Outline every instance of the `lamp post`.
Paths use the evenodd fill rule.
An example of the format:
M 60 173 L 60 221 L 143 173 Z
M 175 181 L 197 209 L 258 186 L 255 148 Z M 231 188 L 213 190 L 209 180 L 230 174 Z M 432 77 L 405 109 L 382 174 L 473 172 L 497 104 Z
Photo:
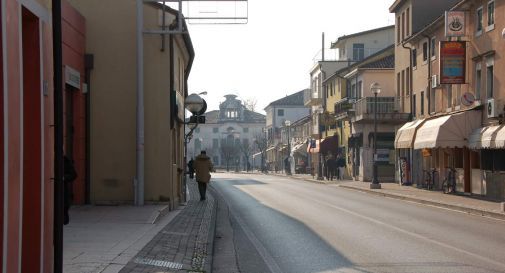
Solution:
M 288 150 L 286 161 L 286 174 L 288 175 L 292 175 L 291 170 L 291 164 L 290 160 L 291 154 L 290 135 L 290 128 L 291 122 L 288 120 L 284 122 L 287 128 L 287 152 Z
M 187 172 L 187 146 L 193 135 L 194 130 L 198 127 L 199 121 L 199 117 L 205 113 L 207 105 L 204 99 L 199 96 L 199 94 L 195 94 L 194 93 L 185 98 L 185 108 L 195 117 L 192 121 L 191 117 L 188 122 L 184 121 L 184 124 L 187 125 L 190 130 L 184 137 L 184 168 L 183 177 L 182 196 L 184 197 L 184 201 L 186 201 Z M 203 92 L 199 93 L 202 94 L 207 92 Z
M 266 151 L 268 147 L 268 142 L 267 133 L 268 131 L 266 127 L 262 129 L 265 136 L 264 141 L 264 148 L 262 152 L 262 156 L 261 160 L 262 160 L 261 164 L 262 172 L 265 173 L 267 172 L 266 159 Z
M 381 188 L 381 184 L 379 183 L 377 171 L 377 158 L 378 160 L 377 151 L 377 111 L 378 113 L 377 104 L 377 97 L 378 95 L 381 91 L 381 86 L 376 82 L 372 84 L 371 83 L 370 89 L 373 94 L 374 94 L 374 130 L 373 157 L 373 174 L 372 183 L 370 184 L 370 188 L 373 189 L 379 189 Z

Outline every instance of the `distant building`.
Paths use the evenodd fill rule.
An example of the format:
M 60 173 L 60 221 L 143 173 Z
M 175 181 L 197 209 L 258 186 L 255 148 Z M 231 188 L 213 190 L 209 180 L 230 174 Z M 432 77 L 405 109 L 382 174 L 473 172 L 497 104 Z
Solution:
M 194 130 L 192 139 L 188 144 L 188 152 L 187 156 L 188 160 L 198 155 L 201 150 L 205 150 L 213 162 L 215 167 L 224 168 L 246 170 L 252 168 L 252 157 L 256 150 L 255 139 L 263 136 L 263 129 L 265 126 L 265 115 L 249 110 L 245 106 L 236 95 L 225 95 L 226 100 L 220 104 L 219 110 L 210 111 L 205 114 L 206 120 L 206 124 L 201 124 Z
M 283 170 L 283 165 L 282 150 L 286 148 L 287 143 L 282 143 L 281 133 L 281 129 L 288 120 L 293 123 L 310 114 L 310 109 L 304 105 L 304 94 L 309 89 L 303 90 L 272 102 L 265 108 L 267 115 L 266 122 L 267 136 L 269 147 L 267 150 L 267 160 L 270 170 Z

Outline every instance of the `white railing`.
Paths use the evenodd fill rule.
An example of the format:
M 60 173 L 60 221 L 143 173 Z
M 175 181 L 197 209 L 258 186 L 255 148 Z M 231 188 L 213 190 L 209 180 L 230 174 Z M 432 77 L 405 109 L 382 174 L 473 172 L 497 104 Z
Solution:
M 377 113 L 396 113 L 400 111 L 400 99 L 396 97 L 377 97 Z M 355 106 L 355 112 L 357 116 L 367 114 L 375 114 L 375 97 L 365 97 L 356 101 Z

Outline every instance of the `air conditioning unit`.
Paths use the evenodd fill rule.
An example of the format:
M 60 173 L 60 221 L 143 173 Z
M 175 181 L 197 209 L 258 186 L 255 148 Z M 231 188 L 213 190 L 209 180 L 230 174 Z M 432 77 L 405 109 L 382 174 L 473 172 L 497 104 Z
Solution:
M 486 107 L 487 115 L 488 118 L 494 118 L 498 117 L 498 116 L 495 99 L 488 99 Z
M 437 88 L 439 84 L 438 83 L 438 75 L 432 75 L 431 86 L 431 88 Z

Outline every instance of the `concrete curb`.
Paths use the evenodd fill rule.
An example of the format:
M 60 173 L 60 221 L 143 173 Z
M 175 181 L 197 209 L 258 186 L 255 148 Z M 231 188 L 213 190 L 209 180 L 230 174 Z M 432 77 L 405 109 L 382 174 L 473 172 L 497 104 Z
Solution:
M 340 184 L 339 187 L 343 188 L 362 192 L 376 195 L 386 197 L 402 200 L 408 201 L 421 204 L 429 205 L 442 208 L 451 209 L 457 211 L 479 216 L 484 216 L 492 218 L 501 220 L 505 220 L 505 213 L 502 213 L 474 208 L 464 206 L 460 205 L 456 205 L 439 202 L 431 200 L 421 199 L 408 196 L 377 191 L 376 190 L 361 188 L 350 186 L 344 184 Z
M 158 220 L 170 212 L 170 207 L 169 205 L 165 205 L 165 206 L 158 210 L 156 214 L 151 222 L 151 224 L 154 224 L 158 222 Z
M 210 225 L 210 229 L 208 234 L 207 243 L 207 259 L 208 261 L 205 266 L 205 272 L 210 273 L 212 272 L 213 261 L 214 247 L 214 243 L 216 227 L 217 209 L 217 200 L 212 192 L 214 190 L 209 190 L 210 188 L 209 186 L 206 193 L 212 196 L 213 203 L 214 201 L 213 206 Z

